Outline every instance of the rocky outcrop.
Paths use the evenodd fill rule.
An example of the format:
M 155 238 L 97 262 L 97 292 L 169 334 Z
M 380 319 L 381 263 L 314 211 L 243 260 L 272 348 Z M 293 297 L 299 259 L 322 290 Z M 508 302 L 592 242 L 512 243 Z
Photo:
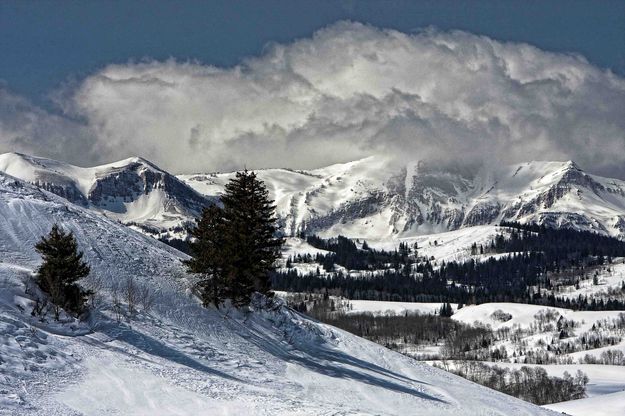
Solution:
M 98 175 L 88 194 L 88 201 L 96 207 L 112 210 L 125 210 L 124 203 L 132 202 L 143 195 L 147 195 L 155 190 L 161 190 L 166 197 L 163 208 L 167 212 L 191 216 L 196 216 L 209 202 L 206 197 L 200 195 L 175 177 L 165 172 L 156 169 L 144 162 L 135 162 L 123 167 L 112 169 Z

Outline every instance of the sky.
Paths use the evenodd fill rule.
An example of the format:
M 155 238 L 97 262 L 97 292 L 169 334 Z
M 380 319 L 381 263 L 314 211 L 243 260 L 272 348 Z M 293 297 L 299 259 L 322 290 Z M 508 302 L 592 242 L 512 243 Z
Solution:
M 210 2 L 168 1 L 0 2 L 0 151 L 20 151 L 63 160 L 80 165 L 103 163 L 137 154 L 175 172 L 230 170 L 241 166 L 311 168 L 381 153 L 409 158 L 484 163 L 495 159 L 509 164 L 530 158 L 573 159 L 588 170 L 625 178 L 625 2 L 477 1 L 437 1 L 238 1 Z

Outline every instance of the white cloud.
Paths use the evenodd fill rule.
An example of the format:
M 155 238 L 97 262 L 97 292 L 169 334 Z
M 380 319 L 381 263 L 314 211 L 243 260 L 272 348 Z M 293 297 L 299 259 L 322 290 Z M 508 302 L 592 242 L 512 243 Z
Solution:
M 90 129 L 82 124 L 62 116 L 51 114 L 34 105 L 24 98 L 12 93 L 5 88 L 0 87 L 0 153 L 9 152 L 21 152 L 33 155 L 39 155 L 67 161 L 78 164 L 89 165 L 100 160 L 100 143 Z
M 139 154 L 173 171 L 184 172 L 275 166 L 310 168 L 361 157 L 373 153 L 384 153 L 414 159 L 429 159 L 473 162 L 496 161 L 510 162 L 533 159 L 574 159 L 586 169 L 625 177 L 625 80 L 589 64 L 583 57 L 545 52 L 525 44 L 504 43 L 462 32 L 443 33 L 432 30 L 411 35 L 343 21 L 317 32 L 313 37 L 285 45 L 270 45 L 262 56 L 245 61 L 235 68 L 222 69 L 191 62 L 144 62 L 109 66 L 85 79 L 63 104 L 66 111 L 85 120 L 90 134 L 97 136 L 97 151 L 102 162 Z

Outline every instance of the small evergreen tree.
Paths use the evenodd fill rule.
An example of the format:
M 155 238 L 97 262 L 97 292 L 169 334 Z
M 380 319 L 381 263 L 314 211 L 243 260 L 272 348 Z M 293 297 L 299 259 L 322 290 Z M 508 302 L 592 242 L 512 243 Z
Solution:
M 35 247 L 36 251 L 42 255 L 43 261 L 37 272 L 36 280 L 40 288 L 50 296 L 52 303 L 56 306 L 54 318 L 58 319 L 59 307 L 67 311 L 78 314 L 84 311 L 87 298 L 91 292 L 82 289 L 77 283 L 81 279 L 87 276 L 90 272 L 90 268 L 82 259 L 83 253 L 78 251 L 76 241 L 73 233 L 66 233 L 54 224 L 48 236 L 42 237 Z
M 448 302 L 442 305 L 439 311 L 439 316 L 444 317 L 451 317 L 453 314 L 453 309 L 450 303 Z
M 267 189 L 254 173 L 246 171 L 240 172 L 226 185 L 224 194 L 221 199 L 223 207 L 213 206 L 206 208 L 203 212 L 191 234 L 194 240 L 189 244 L 193 258 L 186 262 L 190 272 L 204 275 L 199 285 L 201 297 L 205 306 L 212 303 L 217 306 L 227 299 L 231 299 L 234 305 L 239 306 L 248 304 L 252 293 L 259 292 L 269 296 L 273 295 L 270 289 L 270 273 L 280 255 L 279 249 L 283 242 L 281 238 L 276 237 L 277 227 L 274 215 L 275 207 L 269 198 Z

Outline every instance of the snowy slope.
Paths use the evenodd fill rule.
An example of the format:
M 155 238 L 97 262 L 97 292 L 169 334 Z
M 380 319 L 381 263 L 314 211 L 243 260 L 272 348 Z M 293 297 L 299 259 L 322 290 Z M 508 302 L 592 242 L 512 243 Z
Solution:
M 52 160 L 15 153 L 0 154 L 0 171 L 24 180 L 63 197 L 76 204 L 93 209 L 119 221 L 136 226 L 155 235 L 167 230 L 176 231 L 186 221 L 192 220 L 209 201 L 191 189 L 178 179 L 141 158 L 136 157 L 105 165 L 88 168 L 83 168 Z
M 462 308 L 453 315 L 452 319 L 469 324 L 476 322 L 486 325 L 490 325 L 494 330 L 503 327 L 512 327 L 516 325 L 522 328 L 528 328 L 535 320 L 535 315 L 544 311 L 553 311 L 570 320 L 576 321 L 581 323 L 579 330 L 580 332 L 587 331 L 597 321 L 607 319 L 615 319 L 624 311 L 576 311 L 568 309 L 539 305 L 515 303 L 486 303 L 478 305 L 469 305 Z M 511 315 L 511 319 L 503 322 L 494 318 L 493 313 L 498 310 L 502 310 Z
M 543 223 L 550 225 L 592 230 L 611 235 L 625 236 L 625 182 L 587 174 L 572 162 L 531 162 L 495 168 L 465 169 L 441 169 L 416 162 L 398 166 L 380 157 L 370 157 L 365 159 L 309 171 L 295 171 L 280 169 L 258 170 L 258 176 L 267 183 L 272 196 L 275 200 L 287 234 L 292 235 L 304 229 L 326 236 L 341 234 L 355 238 L 381 239 L 431 234 L 479 225 L 498 223 L 501 219 Z M 178 176 L 199 192 L 211 196 L 219 195 L 232 173 L 221 174 L 185 175 Z
M 540 415 L 548 411 L 481 387 L 339 330 L 310 320 L 283 307 L 246 313 L 202 308 L 190 293 L 188 280 L 181 268 L 182 254 L 125 226 L 17 179 L 0 174 L 0 354 L 0 413 L 14 415 L 100 415 L 113 414 L 136 415 L 256 414 L 261 415 L 412 415 Z M 87 324 L 43 322 L 30 315 L 31 300 L 24 290 L 24 283 L 39 261 L 32 244 L 56 222 L 74 232 L 95 276 L 102 279 L 103 303 Z M 147 286 L 157 293 L 157 303 L 151 313 L 140 313 L 131 321 L 117 322 L 111 310 L 111 288 L 132 276 L 140 287 Z
M 625 414 L 625 390 L 607 395 L 599 396 L 583 399 L 548 405 L 544 407 L 561 413 L 573 416 L 584 416 L 588 415 L 601 416 L 621 416 Z

